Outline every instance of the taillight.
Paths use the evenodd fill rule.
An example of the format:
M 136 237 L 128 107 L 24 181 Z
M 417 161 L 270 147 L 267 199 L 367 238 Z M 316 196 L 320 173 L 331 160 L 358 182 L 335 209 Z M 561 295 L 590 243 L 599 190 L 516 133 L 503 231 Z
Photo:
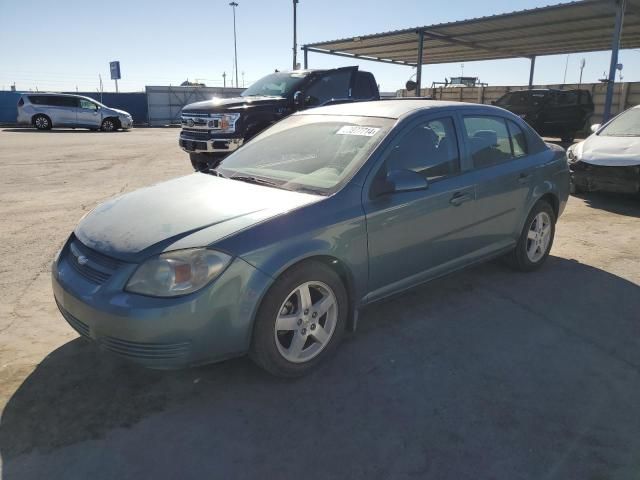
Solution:
M 24 105 L 24 99 L 22 98 L 21 97 L 18 103 L 18 107 L 19 105 L 20 107 Z

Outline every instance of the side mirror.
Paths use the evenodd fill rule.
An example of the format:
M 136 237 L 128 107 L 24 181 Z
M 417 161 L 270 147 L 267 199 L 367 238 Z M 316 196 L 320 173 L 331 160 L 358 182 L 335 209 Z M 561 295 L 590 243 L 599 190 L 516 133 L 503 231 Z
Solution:
M 595 133 L 600 129 L 601 125 L 602 124 L 595 124 L 591 125 L 590 129 L 592 133 Z
M 304 106 L 305 101 L 303 92 L 301 91 L 296 91 L 293 97 L 293 101 L 296 106 Z
M 416 90 L 417 86 L 417 84 L 415 81 L 409 80 L 408 80 L 405 85 L 407 91 L 412 91 Z
M 403 169 L 389 171 L 384 178 L 374 181 L 373 192 L 373 196 L 380 196 L 389 194 L 425 190 L 428 188 L 428 183 L 426 178 L 422 175 L 411 170 Z

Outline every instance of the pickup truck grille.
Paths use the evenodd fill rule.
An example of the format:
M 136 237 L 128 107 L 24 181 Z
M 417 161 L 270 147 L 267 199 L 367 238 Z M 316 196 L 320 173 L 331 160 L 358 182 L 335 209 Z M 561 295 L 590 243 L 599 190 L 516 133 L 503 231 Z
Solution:
M 211 136 L 208 131 L 195 131 L 183 129 L 181 133 L 181 137 L 185 139 L 194 140 L 210 140 Z

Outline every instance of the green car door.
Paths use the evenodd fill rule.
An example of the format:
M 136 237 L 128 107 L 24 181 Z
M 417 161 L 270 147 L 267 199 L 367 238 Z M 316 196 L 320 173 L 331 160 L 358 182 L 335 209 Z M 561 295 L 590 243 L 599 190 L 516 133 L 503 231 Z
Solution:
M 470 234 L 474 220 L 475 188 L 461 166 L 460 144 L 453 117 L 446 115 L 415 120 L 405 127 L 384 151 L 378 164 L 371 173 L 372 180 L 363 189 L 363 204 L 366 216 L 369 260 L 369 284 L 367 301 L 378 299 L 434 276 L 460 262 L 475 249 Z

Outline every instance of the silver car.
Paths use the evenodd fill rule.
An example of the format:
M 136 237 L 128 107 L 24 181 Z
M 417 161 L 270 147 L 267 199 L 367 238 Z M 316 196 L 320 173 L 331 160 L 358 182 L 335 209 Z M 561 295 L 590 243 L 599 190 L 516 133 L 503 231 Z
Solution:
M 125 111 L 108 107 L 93 99 L 82 96 L 69 94 L 29 93 L 21 96 L 17 105 L 18 114 L 17 118 L 18 124 L 32 125 L 40 130 L 48 130 L 55 127 L 88 128 L 93 130 L 114 131 L 118 129 L 128 129 L 132 127 L 133 120 L 131 115 Z

